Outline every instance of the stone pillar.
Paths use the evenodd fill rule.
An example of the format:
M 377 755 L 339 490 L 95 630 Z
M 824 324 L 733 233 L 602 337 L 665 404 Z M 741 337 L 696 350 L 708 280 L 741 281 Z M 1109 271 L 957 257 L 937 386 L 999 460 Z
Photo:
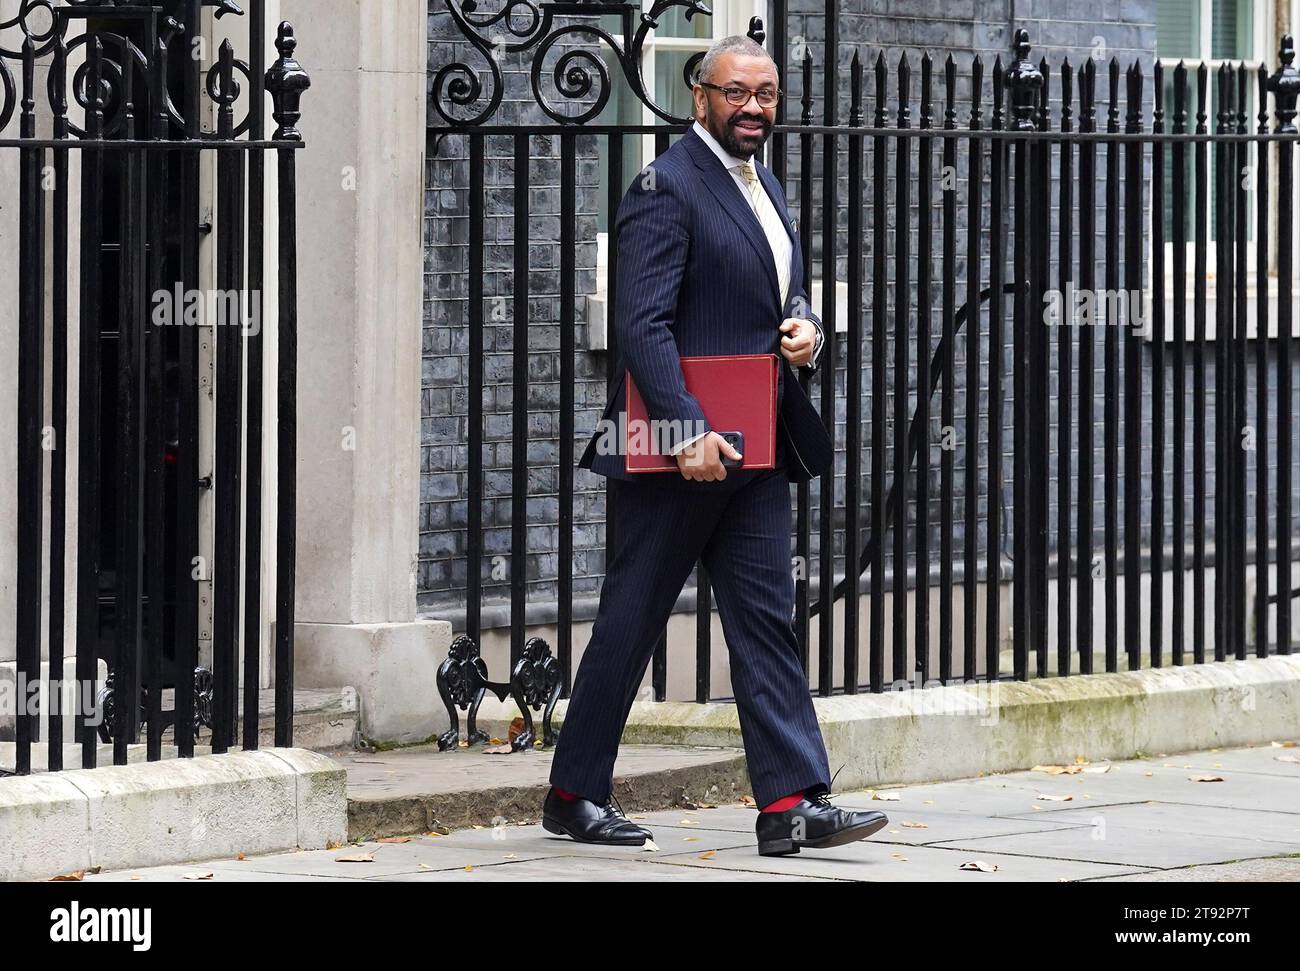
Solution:
M 416 618 L 421 361 L 427 1 L 280 0 L 281 14 L 296 26 L 299 58 L 312 77 L 301 124 L 307 147 L 298 160 L 300 300 L 296 684 L 301 687 L 354 686 L 359 693 L 362 731 L 370 737 L 410 741 L 426 738 L 446 727 L 434 686 L 436 668 L 450 638 L 450 625 Z

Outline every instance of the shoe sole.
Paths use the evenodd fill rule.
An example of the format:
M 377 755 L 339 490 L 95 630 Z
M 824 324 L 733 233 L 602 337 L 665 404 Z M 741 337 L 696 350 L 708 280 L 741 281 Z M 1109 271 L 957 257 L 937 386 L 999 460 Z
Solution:
M 836 847 L 867 838 L 885 827 L 888 823 L 888 819 L 884 819 L 843 830 L 816 841 L 803 841 L 791 839 L 760 841 L 758 846 L 760 856 L 778 856 L 799 854 L 801 848 L 823 849 Z
M 577 842 L 592 845 L 623 846 L 644 846 L 646 841 L 645 837 L 638 839 L 607 839 L 595 840 L 585 839 L 568 830 L 560 824 L 543 817 L 542 826 L 546 831 L 556 835 L 565 836 Z

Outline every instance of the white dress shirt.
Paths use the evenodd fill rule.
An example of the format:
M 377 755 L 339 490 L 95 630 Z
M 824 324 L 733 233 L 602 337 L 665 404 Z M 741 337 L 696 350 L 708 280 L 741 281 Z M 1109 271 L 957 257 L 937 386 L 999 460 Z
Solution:
M 754 211 L 771 249 L 775 267 L 785 266 L 789 268 L 793 255 L 793 243 L 772 200 L 765 191 L 758 194 L 758 199 L 751 195 L 748 183 L 741 169 L 747 160 L 731 155 L 697 119 L 693 126 L 693 130 L 718 158 L 731 175 L 746 202 Z M 816 331 L 812 361 L 815 365 L 824 340 L 820 329 L 814 325 Z M 669 454 L 677 454 L 707 433 L 702 433 L 678 444 Z M 782 291 L 780 297 L 783 308 L 788 294 Z

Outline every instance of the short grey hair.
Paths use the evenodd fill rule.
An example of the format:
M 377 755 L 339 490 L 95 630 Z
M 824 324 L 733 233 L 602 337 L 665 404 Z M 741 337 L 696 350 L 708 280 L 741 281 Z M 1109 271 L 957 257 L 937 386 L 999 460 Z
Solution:
M 696 83 L 706 80 L 712 80 L 717 61 L 725 54 L 739 54 L 747 56 L 765 58 L 772 62 L 774 70 L 777 66 L 765 48 L 748 36 L 740 35 L 731 35 L 715 42 L 707 51 L 696 69 L 695 76 Z

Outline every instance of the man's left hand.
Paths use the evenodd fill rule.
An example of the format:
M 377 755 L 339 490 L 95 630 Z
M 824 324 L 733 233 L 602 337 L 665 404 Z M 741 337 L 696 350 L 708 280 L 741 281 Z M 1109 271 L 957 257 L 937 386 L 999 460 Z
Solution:
M 788 318 L 778 328 L 784 335 L 781 340 L 781 352 L 790 364 L 796 367 L 805 366 L 811 362 L 815 346 L 817 331 L 816 325 L 809 319 L 803 318 Z

